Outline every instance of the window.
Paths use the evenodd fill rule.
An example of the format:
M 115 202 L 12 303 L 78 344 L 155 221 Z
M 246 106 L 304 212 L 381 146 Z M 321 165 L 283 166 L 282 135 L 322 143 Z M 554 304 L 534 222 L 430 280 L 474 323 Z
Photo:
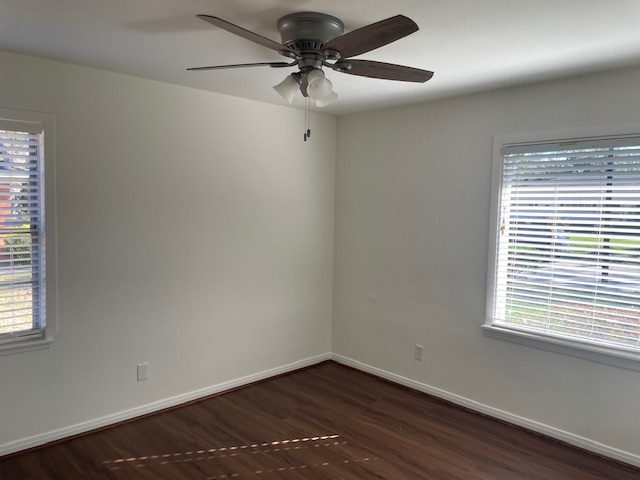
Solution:
M 497 192 L 493 210 L 494 240 L 491 246 L 487 329 L 537 342 L 544 341 L 574 349 L 581 349 L 640 361 L 640 134 L 569 138 L 563 140 L 510 142 L 496 139 L 495 179 Z
M 48 225 L 51 216 L 49 210 L 54 197 L 44 192 L 53 186 L 53 117 L 47 114 L 0 109 L 0 352 L 37 348 L 45 346 L 53 339 L 55 320 L 55 298 L 48 289 L 54 289 L 52 261 L 55 245 L 53 231 Z M 47 304 L 51 298 L 53 305 Z

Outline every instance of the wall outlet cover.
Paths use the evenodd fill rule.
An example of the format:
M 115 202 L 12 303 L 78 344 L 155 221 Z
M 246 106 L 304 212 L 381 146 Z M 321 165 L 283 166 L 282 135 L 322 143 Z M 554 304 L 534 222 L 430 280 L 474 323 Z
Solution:
M 143 381 L 148 379 L 149 373 L 148 366 L 149 366 L 148 362 L 144 362 L 146 363 L 138 364 L 137 367 L 137 380 L 138 382 Z

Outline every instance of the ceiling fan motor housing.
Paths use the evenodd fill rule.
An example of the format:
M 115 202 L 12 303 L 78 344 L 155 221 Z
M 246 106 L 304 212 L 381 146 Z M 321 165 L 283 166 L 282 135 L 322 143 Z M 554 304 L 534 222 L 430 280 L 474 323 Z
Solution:
M 329 41 L 343 34 L 344 30 L 344 23 L 339 19 L 330 15 L 313 12 L 301 12 L 287 15 L 279 19 L 277 23 L 277 28 L 281 36 L 284 45 L 300 53 L 319 53 L 322 46 Z

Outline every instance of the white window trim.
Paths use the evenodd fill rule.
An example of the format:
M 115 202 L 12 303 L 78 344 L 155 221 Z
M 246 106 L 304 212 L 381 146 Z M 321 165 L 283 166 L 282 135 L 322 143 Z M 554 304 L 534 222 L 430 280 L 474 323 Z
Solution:
M 498 213 L 501 193 L 503 159 L 502 155 L 503 147 L 510 144 L 527 143 L 545 143 L 569 140 L 585 139 L 593 137 L 609 137 L 635 135 L 640 135 L 640 123 L 616 126 L 584 128 L 585 129 L 501 135 L 495 135 L 493 143 L 493 157 L 491 191 L 492 195 L 491 200 L 487 281 L 486 314 L 483 329 L 486 336 L 552 352 L 568 355 L 622 368 L 640 371 L 640 355 L 636 353 L 595 345 L 511 329 L 493 324 L 493 307 L 497 270 L 497 257 L 499 222 Z
M 58 324 L 57 319 L 57 290 L 56 203 L 55 188 L 56 184 L 55 167 L 55 116 L 50 113 L 4 108 L 0 108 L 0 119 L 8 121 L 42 125 L 44 129 L 44 148 L 43 152 L 46 164 L 44 183 L 45 193 L 44 200 L 46 220 L 45 225 L 46 251 L 46 317 L 42 336 L 0 344 L 0 356 L 10 354 L 43 349 L 50 347 L 57 333 Z

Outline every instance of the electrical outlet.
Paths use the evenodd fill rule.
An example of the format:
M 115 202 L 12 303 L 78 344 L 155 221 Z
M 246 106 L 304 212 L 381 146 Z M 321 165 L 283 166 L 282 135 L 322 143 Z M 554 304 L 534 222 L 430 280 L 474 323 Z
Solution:
M 149 366 L 148 362 L 145 362 L 145 363 L 137 365 L 137 380 L 138 382 L 142 381 L 147 380 L 149 376 L 149 372 L 148 368 Z
M 424 347 L 420 345 L 416 344 L 414 350 L 414 358 L 417 360 L 422 361 L 423 359 L 423 353 Z

